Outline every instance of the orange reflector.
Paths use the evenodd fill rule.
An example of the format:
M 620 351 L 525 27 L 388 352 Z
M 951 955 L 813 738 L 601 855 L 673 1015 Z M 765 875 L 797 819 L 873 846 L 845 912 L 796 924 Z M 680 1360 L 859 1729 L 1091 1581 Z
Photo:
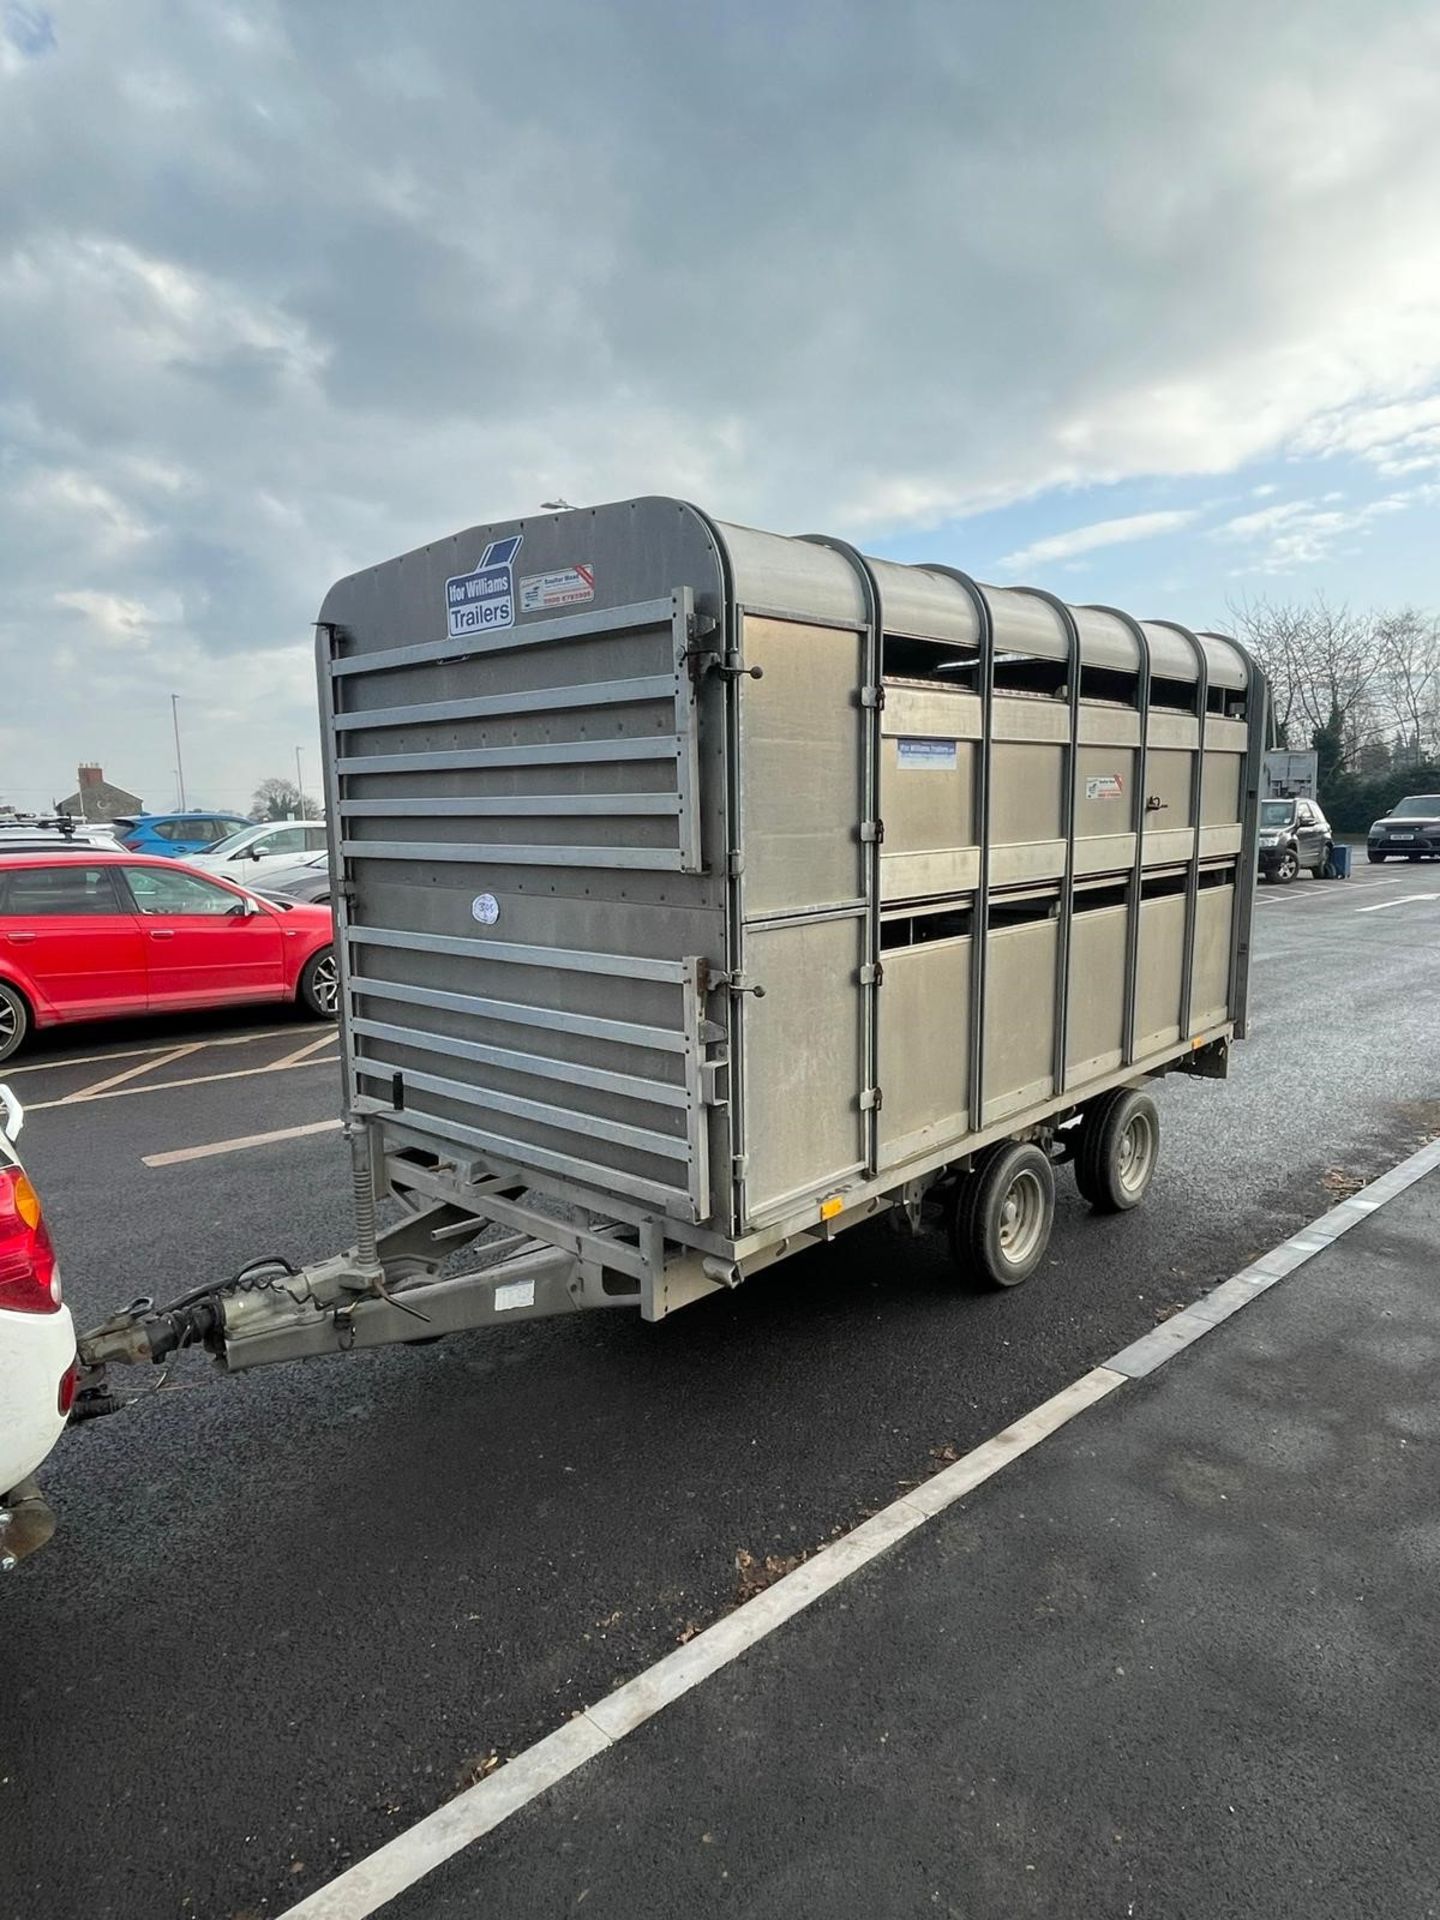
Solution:
M 830 1220 L 843 1211 L 844 1202 L 842 1196 L 834 1195 L 823 1200 L 820 1205 L 820 1216 L 822 1220 Z
M 15 1176 L 12 1188 L 15 1210 L 25 1226 L 33 1231 L 39 1225 L 42 1215 L 39 1197 L 28 1177 L 22 1173 Z

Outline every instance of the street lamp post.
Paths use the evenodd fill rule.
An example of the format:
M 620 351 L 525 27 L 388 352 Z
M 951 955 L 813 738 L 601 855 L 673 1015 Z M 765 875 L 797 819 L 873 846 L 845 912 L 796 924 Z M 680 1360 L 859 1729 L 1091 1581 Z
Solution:
M 297 803 L 301 817 L 304 818 L 304 799 L 303 778 L 301 760 L 302 749 L 298 744 L 295 748 Z
M 179 795 L 179 808 L 181 812 L 186 811 L 186 798 L 178 716 L 178 694 L 171 693 L 172 709 L 172 721 L 174 733 L 177 766 L 176 770 Z

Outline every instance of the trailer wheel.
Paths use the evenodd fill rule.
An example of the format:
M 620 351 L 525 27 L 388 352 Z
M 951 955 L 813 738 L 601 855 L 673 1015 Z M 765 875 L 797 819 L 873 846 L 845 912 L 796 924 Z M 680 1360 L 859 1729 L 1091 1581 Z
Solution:
M 1048 1246 L 1054 1216 L 1054 1177 L 1048 1156 L 1034 1143 L 1008 1143 L 992 1148 L 958 1185 L 950 1218 L 951 1251 L 957 1266 L 966 1277 L 984 1287 L 1006 1288 L 1022 1284 L 1038 1266 Z
M 1097 1212 L 1120 1212 L 1138 1206 L 1148 1189 L 1157 1163 L 1160 1134 L 1158 1109 L 1149 1094 L 1133 1089 L 1117 1089 L 1091 1103 L 1083 1116 L 1075 1158 L 1076 1182 L 1081 1194 Z

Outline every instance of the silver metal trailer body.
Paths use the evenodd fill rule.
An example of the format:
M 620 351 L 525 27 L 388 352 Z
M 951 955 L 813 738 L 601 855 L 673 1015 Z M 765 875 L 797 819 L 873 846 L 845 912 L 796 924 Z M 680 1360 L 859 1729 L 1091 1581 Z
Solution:
M 472 529 L 339 582 L 318 621 L 321 703 L 342 980 L 342 1038 L 360 1206 L 359 1248 L 287 1291 L 248 1289 L 225 1306 L 224 1354 L 232 1366 L 586 1305 L 637 1304 L 653 1318 L 890 1206 L 918 1225 L 922 1199 L 993 1163 L 992 1143 L 1027 1139 L 1059 1158 L 1062 1125 L 1089 1115 L 1076 1167 L 1088 1192 L 1137 1150 L 1111 1094 L 1173 1066 L 1218 1075 L 1243 1028 L 1266 686 L 1235 642 L 1024 589 L 984 588 L 955 570 L 868 560 L 837 540 L 787 538 L 716 523 L 689 504 L 649 499 Z M 513 1231 L 508 1256 L 476 1276 L 437 1279 L 445 1255 L 495 1223 Z M 375 1238 L 374 1192 L 401 1197 L 406 1218 Z M 1019 1234 L 1029 1191 L 1018 1163 L 1003 1216 Z

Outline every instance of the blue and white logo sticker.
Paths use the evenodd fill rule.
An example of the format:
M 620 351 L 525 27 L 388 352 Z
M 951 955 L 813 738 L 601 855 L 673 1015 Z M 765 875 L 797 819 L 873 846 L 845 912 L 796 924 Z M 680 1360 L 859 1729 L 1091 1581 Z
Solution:
M 474 571 L 447 579 L 446 586 L 447 633 L 451 639 L 463 639 L 485 630 L 510 628 L 514 624 L 515 610 L 513 563 L 524 536 L 516 535 L 489 542 Z

